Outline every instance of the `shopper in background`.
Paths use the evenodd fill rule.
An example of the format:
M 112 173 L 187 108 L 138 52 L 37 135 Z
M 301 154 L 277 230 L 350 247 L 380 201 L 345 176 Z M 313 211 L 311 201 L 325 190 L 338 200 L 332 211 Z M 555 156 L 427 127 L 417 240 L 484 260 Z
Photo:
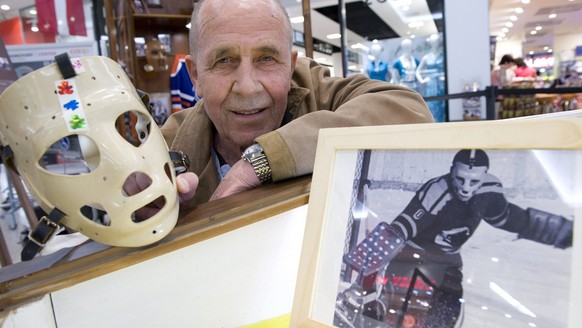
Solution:
M 537 76 L 537 71 L 533 68 L 528 66 L 525 62 L 523 58 L 519 57 L 514 59 L 515 64 L 517 65 L 514 69 L 515 77 L 528 78 L 536 78 Z
M 514 69 L 516 66 L 514 58 L 511 55 L 507 54 L 503 55 L 497 67 L 494 68 L 491 73 L 491 85 L 501 87 L 508 85 L 512 82 L 515 77 Z
M 191 56 L 187 57 L 192 80 L 201 100 L 194 107 L 172 115 L 163 127 L 162 131 L 171 150 L 184 152 L 191 160 L 189 171 L 180 175 L 177 183 L 183 202 L 180 210 L 190 209 L 195 205 L 265 184 L 312 173 L 319 130 L 323 128 L 432 122 L 432 117 L 421 96 L 411 89 L 368 78 L 361 74 L 345 78 L 331 77 L 328 69 L 307 58 L 298 58 L 297 52 L 292 49 L 292 28 L 286 10 L 278 0 L 206 0 L 195 3 L 190 34 Z M 137 179 L 125 186 L 130 194 L 141 190 Z M 240 158 L 244 152 L 247 156 L 249 162 Z

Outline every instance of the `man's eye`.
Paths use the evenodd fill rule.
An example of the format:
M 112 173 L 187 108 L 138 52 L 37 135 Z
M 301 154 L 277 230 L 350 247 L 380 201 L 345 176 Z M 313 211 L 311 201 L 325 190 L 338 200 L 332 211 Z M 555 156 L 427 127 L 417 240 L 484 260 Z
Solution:
M 269 62 L 274 60 L 274 57 L 270 56 L 262 56 L 260 59 L 260 60 L 265 62 Z
M 218 63 L 221 64 L 229 63 L 230 62 L 230 58 L 229 57 L 225 57 L 220 59 L 216 62 Z

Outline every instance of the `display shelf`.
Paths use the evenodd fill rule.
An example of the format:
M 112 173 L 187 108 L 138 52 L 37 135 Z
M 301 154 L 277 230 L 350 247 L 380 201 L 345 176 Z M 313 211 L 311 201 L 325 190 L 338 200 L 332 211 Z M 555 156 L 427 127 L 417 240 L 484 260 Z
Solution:
M 106 14 L 108 18 L 107 31 L 109 42 L 109 57 L 118 62 L 122 67 L 136 88 L 149 94 L 156 94 L 159 98 L 167 99 L 166 110 L 168 116 L 171 111 L 170 96 L 170 79 L 172 66 L 176 54 L 184 54 L 189 52 L 188 39 L 189 30 L 186 26 L 190 20 L 193 5 L 190 0 L 155 1 L 156 5 L 151 1 L 141 0 L 137 1 L 121 0 L 105 0 Z M 128 135 L 127 130 L 131 131 L 135 121 L 130 118 L 129 120 L 119 120 L 118 125 L 121 135 Z M 147 46 L 150 42 L 149 53 Z

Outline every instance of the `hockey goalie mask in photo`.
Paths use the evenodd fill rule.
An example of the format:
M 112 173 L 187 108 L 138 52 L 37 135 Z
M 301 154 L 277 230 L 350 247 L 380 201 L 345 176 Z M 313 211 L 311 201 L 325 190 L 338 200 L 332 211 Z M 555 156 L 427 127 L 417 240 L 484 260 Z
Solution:
M 21 176 L 33 198 L 48 215 L 41 218 L 38 225 L 29 236 L 33 248 L 42 248 L 61 225 L 81 233 L 91 239 L 107 245 L 133 247 L 144 246 L 160 240 L 172 230 L 177 221 L 179 206 L 173 167 L 164 139 L 135 88 L 120 66 L 111 59 L 99 56 L 71 59 L 65 54 L 56 57 L 56 63 L 27 74 L 12 84 L 0 97 L 0 132 L 3 162 Z M 147 188 L 131 196 L 122 189 L 127 179 L 137 174 L 145 178 Z M 140 219 L 136 212 L 154 201 L 160 209 L 156 214 L 146 219 Z M 124 126 L 130 121 L 135 122 L 127 129 L 118 129 L 117 123 L 122 122 Z

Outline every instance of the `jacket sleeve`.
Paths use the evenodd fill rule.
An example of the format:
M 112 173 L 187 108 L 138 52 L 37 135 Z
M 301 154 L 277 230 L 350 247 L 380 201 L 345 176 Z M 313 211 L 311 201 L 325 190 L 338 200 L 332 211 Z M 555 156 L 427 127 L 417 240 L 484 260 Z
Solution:
M 256 138 L 264 149 L 273 173 L 273 180 L 278 181 L 312 173 L 314 164 L 318 135 L 321 128 L 417 123 L 434 122 L 433 118 L 424 101 L 418 93 L 410 89 L 394 85 L 383 81 L 373 80 L 361 74 L 351 76 L 346 78 L 330 77 L 329 70 L 313 61 L 305 58 L 299 58 L 293 77 L 292 86 L 308 89 L 307 95 L 298 108 L 291 108 L 294 120 L 274 131 Z

